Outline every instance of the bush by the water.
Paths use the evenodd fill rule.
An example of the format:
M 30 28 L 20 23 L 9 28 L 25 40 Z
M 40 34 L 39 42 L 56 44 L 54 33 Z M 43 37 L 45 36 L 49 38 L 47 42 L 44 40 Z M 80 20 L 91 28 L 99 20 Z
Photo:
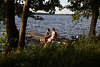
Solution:
M 58 45 L 54 43 L 51 43 L 44 47 L 42 46 L 38 46 L 40 45 L 36 46 L 37 45 L 32 46 L 33 47 L 28 46 L 18 54 L 17 55 L 15 51 L 13 54 L 12 54 L 8 56 L 2 56 L 1 54 L 0 61 L 0 67 L 99 67 L 100 65 L 99 63 L 100 59 L 100 53 L 99 42 L 97 42 L 94 40 L 90 39 L 86 37 L 83 37 L 78 39 L 74 41 L 72 41 L 70 42 L 65 44 L 65 45 L 60 44 Z

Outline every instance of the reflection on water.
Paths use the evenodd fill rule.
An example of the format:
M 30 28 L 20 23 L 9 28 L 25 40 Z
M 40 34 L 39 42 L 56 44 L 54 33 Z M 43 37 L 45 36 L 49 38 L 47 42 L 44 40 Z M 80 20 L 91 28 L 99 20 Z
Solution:
M 54 27 L 60 36 L 63 36 L 69 38 L 74 35 L 76 35 L 83 34 L 83 33 L 88 35 L 90 23 L 91 22 L 91 18 L 88 19 L 88 20 L 84 18 L 82 18 L 82 22 L 80 19 L 79 22 L 79 23 L 72 22 L 72 17 L 68 15 L 39 15 L 41 16 L 45 19 L 43 20 L 34 20 L 33 18 L 29 17 L 28 20 L 27 28 L 27 32 L 35 32 L 44 34 L 47 27 L 51 29 Z M 100 30 L 100 20 L 98 20 L 97 27 L 96 26 L 96 30 L 97 36 L 99 34 Z M 20 22 L 20 17 L 19 19 L 16 15 L 16 24 L 19 30 Z M 0 31 L 2 31 L 1 29 Z

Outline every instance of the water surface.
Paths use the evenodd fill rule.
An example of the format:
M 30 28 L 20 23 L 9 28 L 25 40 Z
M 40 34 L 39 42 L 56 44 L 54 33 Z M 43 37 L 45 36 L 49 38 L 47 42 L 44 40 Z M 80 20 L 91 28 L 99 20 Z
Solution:
M 91 21 L 91 17 L 88 19 L 82 18 L 81 16 L 81 20 L 80 18 L 79 23 L 74 22 L 72 21 L 72 17 L 69 15 L 38 15 L 44 18 L 44 20 L 36 20 L 30 17 L 28 18 L 27 29 L 26 31 L 29 32 L 33 32 L 45 34 L 46 29 L 47 27 L 51 29 L 54 27 L 59 35 L 62 36 L 67 37 L 65 38 L 70 38 L 71 36 L 83 34 L 83 33 L 87 35 L 88 35 Z M 96 28 L 96 34 L 97 36 L 100 32 L 100 20 L 98 20 Z M 18 16 L 15 16 L 16 20 L 16 24 L 19 30 L 21 20 L 20 19 Z M 0 27 L 1 25 L 1 30 L 0 31 L 3 31 L 2 28 L 3 30 L 2 26 L 3 26 L 1 22 Z

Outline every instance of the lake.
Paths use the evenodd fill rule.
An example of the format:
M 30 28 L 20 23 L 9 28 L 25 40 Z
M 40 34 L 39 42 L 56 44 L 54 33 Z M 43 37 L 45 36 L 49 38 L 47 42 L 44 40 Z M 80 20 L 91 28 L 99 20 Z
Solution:
M 28 32 L 34 32 L 38 33 L 45 34 L 46 29 L 47 27 L 51 29 L 54 27 L 59 35 L 67 38 L 71 38 L 71 36 L 83 34 L 83 33 L 87 35 L 88 35 L 91 21 L 91 17 L 88 19 L 86 19 L 82 17 L 80 18 L 79 23 L 77 23 L 74 21 L 73 23 L 72 18 L 70 15 L 37 15 L 43 17 L 44 20 L 36 20 L 30 17 L 29 16 L 26 30 Z M 100 32 L 100 20 L 98 20 L 96 28 L 96 34 L 97 36 Z M 18 16 L 15 16 L 16 20 L 16 24 L 19 30 L 21 20 L 20 19 Z M 1 25 L 1 30 L 0 31 L 2 31 L 3 27 L 2 29 L 3 24 L 1 22 L 0 27 Z

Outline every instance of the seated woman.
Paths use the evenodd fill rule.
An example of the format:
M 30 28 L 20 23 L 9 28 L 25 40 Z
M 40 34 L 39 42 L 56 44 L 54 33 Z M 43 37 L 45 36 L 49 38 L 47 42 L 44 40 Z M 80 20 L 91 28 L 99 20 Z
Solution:
M 52 34 L 50 38 L 48 39 L 48 43 L 52 41 L 53 39 L 55 41 L 57 38 L 57 32 L 55 32 L 55 28 L 52 28 Z
M 47 28 L 45 36 L 44 37 L 46 43 L 47 41 L 51 36 L 50 30 L 51 29 Z
M 43 43 L 46 43 L 49 37 L 50 39 L 51 35 L 50 30 L 51 29 L 47 28 L 46 33 L 42 39 L 39 40 Z

